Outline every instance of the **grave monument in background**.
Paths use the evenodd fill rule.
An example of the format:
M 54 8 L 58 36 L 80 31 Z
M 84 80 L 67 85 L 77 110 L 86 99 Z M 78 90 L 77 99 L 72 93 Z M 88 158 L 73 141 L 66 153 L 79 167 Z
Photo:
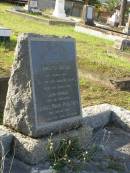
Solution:
M 129 12 L 128 18 L 128 22 L 127 22 L 125 27 L 123 31 L 125 33 L 128 35 L 130 35 L 130 14 Z
M 53 14 L 54 17 L 62 19 L 66 19 L 65 8 L 65 0 L 56 0 L 55 4 L 55 8 Z
M 28 3 L 25 5 L 24 10 L 26 10 L 28 12 L 36 13 L 40 13 L 41 15 L 41 12 L 38 7 L 38 1 L 36 0 L 28 0 Z
M 82 21 L 84 24 L 93 26 L 94 25 L 95 11 L 95 7 L 90 5 L 84 5 L 82 15 Z
M 107 24 L 113 27 L 118 27 L 120 18 L 120 11 L 118 10 L 116 10 L 112 16 L 107 19 Z
M 7 40 L 8 39 L 9 41 L 11 34 L 12 34 L 11 29 L 6 28 L 4 27 L 0 27 L 0 40 Z

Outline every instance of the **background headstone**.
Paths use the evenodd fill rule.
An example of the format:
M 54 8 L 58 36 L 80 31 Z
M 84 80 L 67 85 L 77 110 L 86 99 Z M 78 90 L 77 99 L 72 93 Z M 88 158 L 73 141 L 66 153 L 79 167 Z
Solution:
M 9 40 L 12 33 L 13 32 L 9 29 L 4 27 L 0 27 L 0 40 L 4 40 L 8 39 Z
M 54 8 L 53 16 L 59 18 L 64 18 L 62 19 L 66 18 L 65 9 L 64 10 L 65 6 L 65 0 L 56 0 L 55 5 L 55 10 Z
M 118 27 L 120 18 L 120 14 L 119 10 L 116 10 L 116 12 L 114 12 L 114 14 L 110 17 L 107 19 L 107 24 L 113 27 L 116 26 L 114 27 Z
M 82 15 L 82 21 L 87 25 L 92 25 L 93 26 L 94 25 L 95 11 L 95 7 L 93 6 L 88 5 L 84 5 Z
M 24 10 L 28 11 L 29 12 L 35 13 L 42 14 L 41 10 L 38 8 L 38 1 L 36 0 L 28 0 L 28 3 L 25 5 Z
M 75 42 L 72 38 L 66 37 L 67 38 L 62 38 L 47 36 L 43 36 L 32 34 L 24 34 L 19 38 L 16 50 L 16 56 L 14 64 L 12 70 L 11 77 L 9 81 L 9 86 L 7 96 L 5 109 L 4 114 L 4 125 L 8 126 L 18 131 L 28 135 L 36 137 L 41 136 L 54 131 L 59 131 L 68 127 L 72 125 L 74 121 L 81 118 L 80 109 L 80 104 L 79 89 L 77 75 L 76 61 Z
M 37 8 L 38 6 L 38 4 L 37 0 L 31 0 L 30 3 L 30 7 L 33 8 Z
M 128 34 L 129 36 L 130 34 L 130 13 L 128 16 L 128 22 L 127 22 L 125 27 L 123 31 L 123 32 Z

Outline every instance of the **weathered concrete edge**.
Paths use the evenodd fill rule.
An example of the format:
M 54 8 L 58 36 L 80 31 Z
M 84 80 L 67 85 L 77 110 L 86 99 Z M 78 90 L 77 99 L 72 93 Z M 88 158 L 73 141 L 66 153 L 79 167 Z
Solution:
M 122 128 L 127 131 L 130 132 L 130 111 L 120 107 L 112 105 L 111 107 L 112 113 L 112 121 L 113 123 L 121 128 Z
M 103 31 L 94 30 L 94 28 L 91 28 L 87 26 L 86 27 L 78 25 L 76 25 L 74 31 L 85 34 L 91 35 L 95 37 L 101 38 L 102 39 L 115 41 L 121 39 L 122 39 L 122 37 L 117 35 L 111 35 L 107 33 L 101 32 Z M 93 30 L 93 32 L 93 33 L 91 32 L 89 31 Z M 94 32 L 98 32 L 96 33 L 94 33 Z
M 91 138 L 93 133 L 94 128 L 95 129 L 102 128 L 111 122 L 113 122 L 123 128 L 130 127 L 130 111 L 124 109 L 113 105 L 107 104 L 101 104 L 103 105 L 99 105 L 87 107 L 83 109 L 83 117 L 82 126 L 77 129 L 69 130 L 69 131 L 65 133 L 61 133 L 53 136 L 53 139 L 56 144 L 57 147 L 59 142 L 61 138 L 62 139 L 68 137 L 72 138 L 73 137 L 79 138 L 80 144 L 85 147 Z M 0 130 L 10 134 L 14 136 L 14 137 L 16 156 L 18 158 L 24 162 L 31 165 L 39 163 L 41 161 L 45 161 L 47 158 L 47 153 L 46 149 L 48 142 L 48 137 L 44 138 L 46 137 L 36 139 L 23 135 L 20 133 L 11 130 L 3 126 L 0 126 Z
M 0 126 L 0 130 L 2 130 L 13 135 L 14 136 L 14 140 L 15 148 L 14 147 L 15 153 L 15 157 L 24 162 L 28 164 L 33 165 L 38 163 L 42 161 L 43 162 L 48 159 L 48 154 L 47 149 L 48 143 L 48 139 L 50 139 L 50 136 L 45 138 L 40 138 L 36 139 L 23 135 L 20 133 L 12 131 L 6 127 L 4 126 Z M 57 135 L 52 135 L 52 139 L 54 144 L 54 148 L 59 146 L 61 139 L 68 139 L 66 138 L 72 139 L 74 138 L 79 139 L 80 146 L 85 148 L 85 145 L 88 143 L 85 141 L 89 141 L 91 138 L 93 129 L 90 127 L 82 126 L 84 127 L 80 127 L 77 131 L 77 129 L 69 131 L 64 133 L 60 133 Z
M 104 119 L 104 121 L 102 123 L 105 122 L 106 122 L 106 125 L 110 123 L 110 122 L 114 123 L 114 124 L 119 126 L 119 127 L 124 129 L 125 130 L 130 131 L 130 111 L 118 106 L 107 104 L 100 104 L 102 105 L 98 105 L 87 107 L 84 109 L 83 116 L 84 118 L 85 116 L 87 122 L 88 117 L 93 115 L 93 118 L 95 115 L 95 117 L 94 121 L 90 123 L 91 122 L 87 123 L 92 127 L 97 129 L 96 124 L 101 124 L 101 115 L 102 115 L 102 119 L 103 118 L 107 118 L 107 122 L 106 119 Z M 98 119 L 98 123 L 95 122 L 95 120 L 97 121 Z
M 55 19 L 53 19 L 49 18 L 51 19 L 46 19 L 35 16 L 34 16 L 21 12 L 9 9 L 5 11 L 7 11 L 7 12 L 21 16 L 27 17 L 27 18 L 42 22 L 46 24 L 53 25 L 66 25 L 75 26 L 75 22 L 66 21 Z
M 117 32 L 113 30 L 110 30 L 106 28 L 102 28 L 97 26 L 97 27 L 92 26 L 83 24 L 84 23 L 77 23 L 76 26 L 79 27 L 77 26 L 90 29 L 101 32 L 106 34 L 110 34 L 110 33 L 114 36 L 120 36 L 120 37 L 124 36 L 124 37 L 123 40 L 127 34 L 126 34 L 122 32 Z M 129 37 L 128 36 L 128 38 L 129 38 Z
M 75 26 L 76 23 L 74 22 L 68 21 L 64 21 L 60 20 L 62 21 L 55 19 L 50 19 L 49 22 L 50 25 L 64 25 Z
M 49 24 L 49 19 L 43 19 L 39 17 L 30 15 L 22 12 L 14 11 L 16 10 L 7 9 L 6 11 L 10 13 L 15 14 L 21 16 L 27 17 L 27 18 L 31 19 L 42 22 L 46 24 Z
M 65 133 L 60 133 L 59 131 L 59 134 L 53 136 L 53 140 L 57 147 L 60 140 L 60 139 L 67 138 L 78 138 L 81 146 L 84 147 L 87 145 L 87 144 L 91 139 L 93 132 L 93 130 L 99 128 L 103 127 L 111 121 L 111 111 L 108 111 L 104 105 L 103 104 L 99 110 L 99 106 L 97 106 L 94 110 L 92 106 L 85 109 L 87 110 L 83 109 L 83 111 L 82 126 L 78 127 L 79 128 L 75 127 L 75 129 L 66 131 Z M 44 137 L 35 139 L 21 134 L 3 126 L 0 126 L 0 130 L 2 130 L 13 135 L 14 137 L 15 149 L 16 157 L 28 164 L 36 164 L 40 162 L 41 161 L 45 161 L 47 158 L 47 154 L 46 147 L 47 149 L 48 139 L 50 137 Z M 98 111 L 97 112 L 97 107 L 98 109 Z M 26 154 L 26 158 L 25 156 Z

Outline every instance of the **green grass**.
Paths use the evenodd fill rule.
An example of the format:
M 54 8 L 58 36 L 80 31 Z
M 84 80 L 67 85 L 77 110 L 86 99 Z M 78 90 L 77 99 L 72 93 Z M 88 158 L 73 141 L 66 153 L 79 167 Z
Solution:
M 123 57 L 119 57 L 115 54 L 111 55 L 107 54 L 107 49 L 110 49 L 114 42 L 83 34 L 75 32 L 73 27 L 69 26 L 50 26 L 34 20 L 25 18 L 24 17 L 11 14 L 5 11 L 8 8 L 10 8 L 10 5 L 5 3 L 0 3 L 0 25 L 2 25 L 11 28 L 13 32 L 13 36 L 11 38 L 11 42 L 4 44 L 0 43 L 0 76 L 9 75 L 11 65 L 13 61 L 15 45 L 16 45 L 16 41 L 18 34 L 23 32 L 27 33 L 29 32 L 50 35 L 66 36 L 68 35 L 76 39 L 78 67 L 81 71 L 90 72 L 94 74 L 98 74 L 106 79 L 113 78 L 127 77 L 130 76 L 130 61 Z M 105 87 L 101 86 L 101 84 L 88 81 L 84 80 L 85 79 L 80 79 L 81 83 L 85 81 L 85 86 L 81 84 L 81 95 L 83 106 L 97 104 L 106 102 L 117 105 L 125 107 L 130 109 L 130 92 L 123 92 L 109 89 Z
M 77 54 L 79 58 L 78 60 L 79 62 L 79 67 L 87 71 L 94 71 L 92 72 L 103 74 L 112 77 L 121 77 L 126 76 L 130 74 L 130 64 L 126 59 L 117 57 L 116 55 L 110 56 L 107 53 L 107 48 L 111 46 L 114 43 L 112 42 L 87 35 L 82 34 L 74 32 L 74 28 L 73 27 L 61 26 L 51 26 L 45 25 L 42 23 L 29 19 L 18 16 L 5 12 L 5 8 L 10 8 L 5 4 L 1 4 L 0 7 L 0 14 L 1 18 L 0 23 L 3 25 L 8 27 L 12 29 L 14 33 L 13 39 L 15 39 L 18 34 L 18 33 L 25 32 L 31 32 L 43 34 L 59 35 L 60 36 L 68 35 L 73 37 L 76 39 L 77 47 Z M 9 56 L 13 56 L 10 51 Z
M 80 81 L 81 93 L 81 99 L 83 107 L 98 104 L 100 104 L 107 103 L 120 106 L 130 110 L 130 93 L 125 91 L 114 90 L 100 85 L 100 83 L 95 83 L 92 81 L 87 80 L 82 78 Z
M 0 77 L 4 76 L 8 76 L 10 72 L 10 68 L 13 61 L 14 47 L 15 49 L 16 42 L 16 38 L 13 38 L 12 36 L 11 41 L 12 42 L 6 42 L 8 41 L 4 42 L 0 42 Z

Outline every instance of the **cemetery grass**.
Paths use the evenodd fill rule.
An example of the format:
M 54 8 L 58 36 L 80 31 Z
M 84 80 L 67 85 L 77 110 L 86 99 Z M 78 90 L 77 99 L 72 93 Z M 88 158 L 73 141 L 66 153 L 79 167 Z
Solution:
M 75 32 L 73 27 L 69 26 L 50 26 L 34 20 L 8 13 L 6 10 L 12 6 L 6 3 L 0 3 L 0 25 L 7 27 L 12 29 L 13 33 L 10 42 L 2 43 L 0 41 L 0 76 L 6 76 L 10 74 L 10 68 L 13 61 L 15 47 L 18 34 L 25 32 L 25 33 L 29 32 L 48 35 L 54 35 L 63 36 L 68 35 L 76 39 L 78 66 L 79 70 L 86 73 L 98 74 L 103 79 L 116 78 L 130 77 L 130 61 L 123 57 L 119 57 L 114 53 L 110 55 L 106 51 L 111 48 L 114 42 L 103 39 L 98 39 L 100 38 L 90 36 Z M 113 104 L 124 107 L 130 110 L 130 92 L 124 92 L 107 88 L 103 86 L 99 83 L 92 82 L 91 80 L 87 80 L 80 77 L 81 91 L 81 99 L 84 106 L 97 104 L 104 103 L 108 103 Z
M 57 35 L 61 36 L 68 35 L 74 37 L 76 40 L 77 48 L 78 64 L 80 69 L 89 72 L 95 73 L 101 75 L 105 77 L 114 78 L 118 78 L 128 76 L 130 76 L 130 64 L 128 60 L 123 58 L 124 57 L 117 57 L 117 55 L 116 54 L 110 55 L 107 53 L 107 48 L 109 48 L 112 46 L 113 42 L 107 40 L 101 39 L 87 35 L 75 32 L 73 27 L 63 26 L 50 26 L 37 21 L 20 16 L 17 16 L 13 14 L 11 14 L 5 11 L 6 9 L 10 8 L 10 5 L 6 4 L 0 3 L 0 25 L 2 25 L 11 28 L 13 31 L 13 37 L 11 38 L 11 42 L 9 43 L 4 44 L 0 43 L 0 64 L 3 64 L 2 68 L 6 70 L 10 65 L 13 60 L 13 56 L 16 40 L 17 37 L 19 33 L 26 32 L 32 32 L 41 34 L 52 35 Z

